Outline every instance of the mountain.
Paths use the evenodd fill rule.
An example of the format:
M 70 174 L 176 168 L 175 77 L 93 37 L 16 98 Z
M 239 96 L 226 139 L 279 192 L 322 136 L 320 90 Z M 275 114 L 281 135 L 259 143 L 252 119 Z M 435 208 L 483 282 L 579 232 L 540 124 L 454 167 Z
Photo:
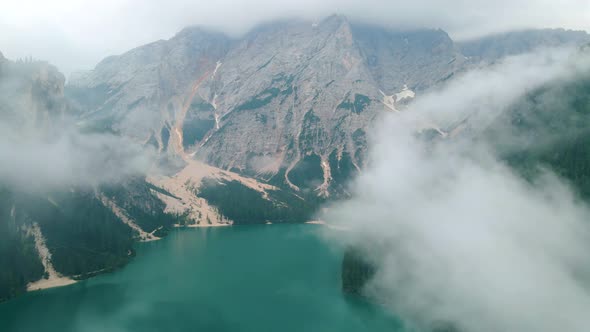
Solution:
M 6 159 L 0 167 L 0 265 L 10 267 L 0 271 L 0 300 L 33 289 L 72 282 L 125 265 L 134 256 L 133 242 L 157 240 L 174 227 L 309 221 L 324 198 L 335 199 L 347 194 L 346 183 L 364 167 L 371 124 L 380 113 L 401 111 L 413 98 L 476 66 L 483 66 L 503 56 L 547 45 L 544 38 L 533 39 L 527 48 L 514 48 L 512 37 L 456 44 L 443 30 L 394 31 L 374 26 L 355 23 L 336 15 L 317 23 L 294 20 L 263 24 L 238 39 L 198 27 L 186 28 L 169 40 L 158 41 L 101 61 L 92 71 L 74 74 L 64 88 L 65 78 L 56 68 L 40 60 L 10 61 L 0 55 L 0 151 Z M 587 38 L 576 32 L 553 31 L 552 45 L 563 45 Z
M 3 162 L 0 168 L 0 263 L 4 267 L 0 273 L 0 301 L 29 289 L 37 289 L 59 284 L 66 284 L 125 264 L 133 255 L 133 239 L 145 239 L 142 234 L 149 232 L 151 237 L 164 234 L 174 221 L 173 217 L 163 213 L 164 205 L 145 187 L 146 183 L 140 178 L 130 178 L 112 187 L 125 194 L 121 200 L 105 187 L 93 186 L 75 181 L 57 184 L 47 178 L 63 176 L 64 170 L 52 168 L 53 162 L 60 168 L 85 167 L 83 153 L 75 156 L 80 158 L 73 166 L 69 164 L 64 142 L 82 142 L 85 136 L 71 131 L 72 118 L 76 113 L 64 95 L 65 78 L 57 69 L 47 63 L 30 59 L 13 62 L 1 57 L 0 63 L 0 117 L 2 142 L 0 148 Z M 116 211 L 123 211 L 127 220 L 142 227 L 142 231 L 138 232 L 124 223 Z M 113 155 L 107 154 L 105 158 L 110 160 Z M 98 135 L 87 139 L 101 139 Z M 48 158 L 62 161 L 50 162 Z
M 325 197 L 346 193 L 344 183 L 363 167 L 369 125 L 381 111 L 398 111 L 415 96 L 461 72 L 504 56 L 530 51 L 536 47 L 559 46 L 589 40 L 586 33 L 561 30 L 540 30 L 519 32 L 456 44 L 443 30 L 393 31 L 379 27 L 351 22 L 340 16 L 332 16 L 316 23 L 294 20 L 264 24 L 237 39 L 199 28 L 187 28 L 169 40 L 156 42 L 104 60 L 91 71 L 74 75 L 66 89 L 67 95 L 84 108 L 86 125 L 115 131 L 155 146 L 163 153 L 183 159 L 200 160 L 210 165 L 309 195 Z
M 134 256 L 133 241 L 153 241 L 165 236 L 172 227 L 179 226 L 240 224 L 272 222 L 301 222 L 309 220 L 314 207 L 300 197 L 234 173 L 189 160 L 183 171 L 169 175 L 164 172 L 155 172 L 146 178 L 146 171 L 152 166 L 160 168 L 150 145 L 135 144 L 117 131 L 86 127 L 79 110 L 64 94 L 64 76 L 54 67 L 44 62 L 29 60 L 14 62 L 1 57 L 0 65 L 0 155 L 3 162 L 0 166 L 0 264 L 5 267 L 0 272 L 0 301 L 27 291 L 63 285 L 123 266 Z M 234 200 L 245 204 L 226 204 Z
M 498 137 L 498 133 L 502 133 L 503 140 L 496 139 L 496 149 L 509 165 L 529 179 L 535 179 L 547 168 L 567 181 L 581 199 L 590 200 L 590 152 L 588 148 L 590 141 L 590 72 L 580 71 L 573 77 L 550 83 L 529 93 L 513 105 L 486 128 L 483 134 L 484 139 Z M 590 43 L 583 55 L 590 61 Z
M 0 97 L 0 116 L 4 125 L 10 124 L 28 131 L 42 128 L 47 131 L 55 124 L 59 123 L 68 110 L 67 104 L 64 97 L 64 89 L 65 77 L 53 66 L 45 62 L 30 59 L 13 62 L 6 59 L 0 54 Z
M 234 171 L 298 191 L 313 192 L 326 196 L 362 167 L 368 126 L 378 113 L 394 109 L 413 97 L 414 91 L 422 91 L 452 75 L 464 60 L 447 34 L 439 30 L 427 30 L 404 33 L 392 32 L 374 27 L 351 24 L 346 18 L 334 16 L 315 24 L 302 21 L 285 21 L 260 26 L 239 39 L 233 39 L 198 28 L 187 28 L 171 39 L 144 46 L 117 57 L 107 58 L 91 71 L 72 78 L 67 88 L 68 95 L 87 108 L 86 118 L 89 123 L 108 123 L 108 128 L 156 145 L 160 151 L 181 155 L 185 153 L 214 166 Z M 199 49 L 190 45 L 207 45 Z
M 535 30 L 527 30 L 515 31 L 488 36 L 481 38 L 458 43 L 458 47 L 465 56 L 481 61 L 492 62 L 506 56 L 527 53 L 539 48 L 545 48 L 567 46 L 573 47 L 585 44 L 590 42 L 590 35 L 584 31 L 578 31 L 559 29 L 539 29 Z

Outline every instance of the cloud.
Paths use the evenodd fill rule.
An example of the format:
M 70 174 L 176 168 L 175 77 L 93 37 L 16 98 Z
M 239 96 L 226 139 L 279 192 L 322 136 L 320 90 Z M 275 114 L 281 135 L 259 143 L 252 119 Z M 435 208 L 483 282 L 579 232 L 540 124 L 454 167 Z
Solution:
M 1 184 L 26 190 L 33 190 L 61 189 L 73 186 L 92 186 L 108 183 L 118 183 L 130 177 L 145 174 L 153 164 L 156 157 L 155 151 L 140 145 L 126 138 L 108 134 L 83 134 L 74 129 L 62 128 L 63 132 L 56 138 L 49 139 L 33 135 L 24 135 L 9 128 L 0 126 L 0 180 Z
M 470 122 L 482 123 L 506 108 L 527 92 L 548 82 L 573 76 L 577 72 L 590 70 L 589 63 L 569 56 L 562 52 L 546 52 L 513 58 L 488 69 L 469 73 L 437 91 L 421 97 L 405 112 L 386 115 L 373 137 L 370 165 L 354 184 L 353 198 L 330 208 L 324 217 L 328 222 L 345 224 L 351 231 L 327 235 L 329 240 L 358 246 L 369 251 L 379 267 L 377 275 L 367 288 L 368 294 L 413 325 L 429 327 L 439 322 L 451 322 L 462 331 L 496 332 L 501 331 L 541 332 L 590 330 L 587 314 L 590 310 L 590 246 L 589 207 L 578 199 L 567 183 L 547 170 L 532 183 L 524 180 L 497 157 L 489 142 L 455 139 L 427 143 L 416 136 L 416 130 L 423 127 L 426 119 L 434 119 L 435 123 L 456 123 L 470 115 Z
M 131 176 L 145 174 L 155 161 L 157 155 L 155 150 L 137 143 L 128 138 L 108 133 L 90 133 L 88 129 L 82 131 L 76 124 L 76 115 L 72 108 L 63 97 L 63 76 L 50 66 L 43 63 L 8 63 L 0 64 L 0 185 L 29 190 L 65 189 L 74 186 L 92 186 L 100 184 L 120 182 Z
M 4 4 L 0 16 L 0 26 L 3 32 L 0 36 L 0 48 L 8 57 L 15 58 L 31 55 L 52 62 L 68 74 L 74 70 L 91 68 L 105 56 L 121 53 L 134 47 L 160 39 L 168 38 L 187 25 L 201 25 L 218 29 L 234 35 L 243 33 L 257 24 L 269 20 L 292 17 L 300 17 L 311 20 L 316 20 L 335 13 L 345 15 L 352 19 L 397 28 L 443 28 L 456 38 L 468 38 L 511 29 L 534 27 L 560 27 L 590 30 L 590 2 L 583 0 L 562 0 L 557 6 L 554 1 L 545 0 L 497 1 L 478 1 L 455 0 L 446 1 L 426 0 L 404 1 L 378 0 L 324 0 L 320 1 L 304 0 L 229 0 L 207 1 L 176 0 L 166 1 L 120 0 L 88 1 L 60 0 L 48 2 L 32 0 L 23 0 Z

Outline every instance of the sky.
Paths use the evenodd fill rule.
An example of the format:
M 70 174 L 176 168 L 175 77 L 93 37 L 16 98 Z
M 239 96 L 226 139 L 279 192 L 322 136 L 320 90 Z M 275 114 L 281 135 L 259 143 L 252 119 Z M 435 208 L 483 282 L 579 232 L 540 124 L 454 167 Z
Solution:
M 350 20 L 358 20 L 396 28 L 441 28 L 449 32 L 454 39 L 465 39 L 520 28 L 562 27 L 572 29 L 590 30 L 590 0 L 497 0 L 493 1 L 473 0 L 414 0 L 408 1 L 386 0 L 228 0 L 165 0 L 53 0 L 21 0 L 4 2 L 0 14 L 0 52 L 12 59 L 29 56 L 51 62 L 68 75 L 73 71 L 90 69 L 106 56 L 122 53 L 134 47 L 160 39 L 167 39 L 187 25 L 200 25 L 215 28 L 235 36 L 244 33 L 258 23 L 281 18 L 296 17 L 317 20 L 332 14 L 346 15 Z

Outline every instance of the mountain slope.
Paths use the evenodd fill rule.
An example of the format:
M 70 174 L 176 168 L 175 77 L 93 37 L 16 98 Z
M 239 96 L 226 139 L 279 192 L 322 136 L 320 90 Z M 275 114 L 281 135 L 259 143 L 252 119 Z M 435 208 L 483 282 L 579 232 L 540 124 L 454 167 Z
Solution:
M 397 110 L 414 97 L 414 90 L 422 91 L 450 77 L 465 66 L 465 60 L 446 33 L 439 30 L 426 30 L 398 33 L 379 28 L 351 23 L 344 17 L 333 16 L 315 24 L 303 21 L 285 21 L 260 26 L 237 41 L 196 28 L 186 29 L 170 40 L 144 46 L 118 57 L 108 58 L 90 73 L 72 78 L 67 94 L 91 108 L 87 120 L 99 121 L 106 114 L 117 114 L 122 123 L 135 123 L 134 113 L 150 120 L 141 120 L 131 131 L 119 124 L 108 126 L 113 130 L 120 131 L 157 146 L 162 152 L 171 146 L 174 155 L 187 154 L 226 170 L 233 170 L 297 191 L 323 196 L 345 189 L 335 179 L 351 176 L 363 167 L 368 126 L 380 112 Z M 202 43 L 203 39 L 215 52 L 202 53 L 200 49 L 179 59 L 163 55 L 162 49 L 187 49 L 184 44 Z M 157 81 L 170 82 L 177 73 L 172 71 L 154 73 L 154 68 L 184 68 L 188 62 L 193 66 L 184 69 L 175 85 L 157 86 Z M 122 79 L 110 69 L 126 67 L 134 68 L 132 78 Z M 112 92 L 99 100 L 93 90 L 100 86 Z M 92 106 L 87 100 L 98 101 Z
M 379 27 L 349 22 L 345 17 L 331 16 L 317 23 L 296 20 L 275 22 L 259 26 L 240 38 L 234 39 L 198 28 L 187 28 L 171 39 L 140 47 L 122 55 L 105 59 L 91 72 L 72 78 L 67 88 L 68 95 L 87 107 L 86 124 L 121 132 L 179 159 L 196 159 L 225 170 L 230 170 L 307 195 L 327 196 L 346 192 L 345 182 L 362 168 L 370 124 L 381 111 L 397 111 L 419 94 L 450 79 L 456 74 L 494 61 L 506 56 L 527 52 L 539 47 L 574 45 L 590 39 L 587 33 L 561 30 L 533 30 L 494 36 L 456 44 L 443 30 L 392 31 Z
M 3 268 L 0 274 L 0 300 L 16 295 L 26 290 L 71 283 L 73 278 L 78 279 L 111 270 L 128 262 L 133 254 L 133 241 L 141 235 L 115 214 L 113 207 L 105 204 L 99 197 L 115 197 L 114 188 L 126 198 L 117 209 L 141 225 L 141 230 L 151 232 L 157 228 L 162 235 L 175 221 L 173 216 L 162 214 L 163 204 L 146 187 L 142 178 L 127 178 L 109 186 L 110 191 L 91 184 L 96 181 L 79 178 L 68 170 L 79 172 L 80 176 L 89 176 L 94 171 L 80 168 L 92 166 L 93 162 L 86 163 L 87 154 L 68 151 L 71 146 L 89 140 L 101 140 L 105 143 L 122 144 L 115 137 L 97 136 L 88 137 L 72 128 L 75 112 L 64 96 L 64 76 L 48 63 L 30 60 L 13 62 L 2 58 L 0 62 L 0 104 L 1 136 L 0 153 L 2 161 L 0 169 L 0 258 Z M 89 156 L 106 152 L 104 159 L 116 164 L 119 157 L 121 164 L 133 161 L 127 157 L 108 152 L 112 147 L 88 151 Z M 71 152 L 81 159 L 70 163 Z M 104 163 L 100 168 L 109 168 Z
M 540 29 L 538 30 L 527 30 L 515 31 L 487 36 L 482 38 L 462 42 L 458 43 L 458 47 L 464 55 L 478 61 L 492 62 L 506 56 L 521 54 L 533 51 L 538 48 L 545 48 L 567 46 L 573 47 L 590 42 L 590 35 L 583 31 L 576 31 L 560 29 Z

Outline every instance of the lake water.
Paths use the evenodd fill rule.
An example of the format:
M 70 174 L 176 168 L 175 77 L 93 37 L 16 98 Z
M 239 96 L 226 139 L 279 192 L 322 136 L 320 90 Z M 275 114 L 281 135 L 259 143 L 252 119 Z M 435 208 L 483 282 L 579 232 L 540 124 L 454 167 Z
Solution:
M 137 257 L 126 267 L 113 273 L 99 276 L 70 286 L 31 293 L 0 304 L 0 331 L 96 332 L 141 331 L 210 331 L 214 332 L 237 331 L 318 331 L 335 332 L 358 331 L 400 331 L 395 319 L 379 308 L 345 296 L 340 292 L 340 275 L 342 248 L 329 247 L 318 234 L 321 225 L 261 225 L 177 230 L 161 241 L 138 244 Z

